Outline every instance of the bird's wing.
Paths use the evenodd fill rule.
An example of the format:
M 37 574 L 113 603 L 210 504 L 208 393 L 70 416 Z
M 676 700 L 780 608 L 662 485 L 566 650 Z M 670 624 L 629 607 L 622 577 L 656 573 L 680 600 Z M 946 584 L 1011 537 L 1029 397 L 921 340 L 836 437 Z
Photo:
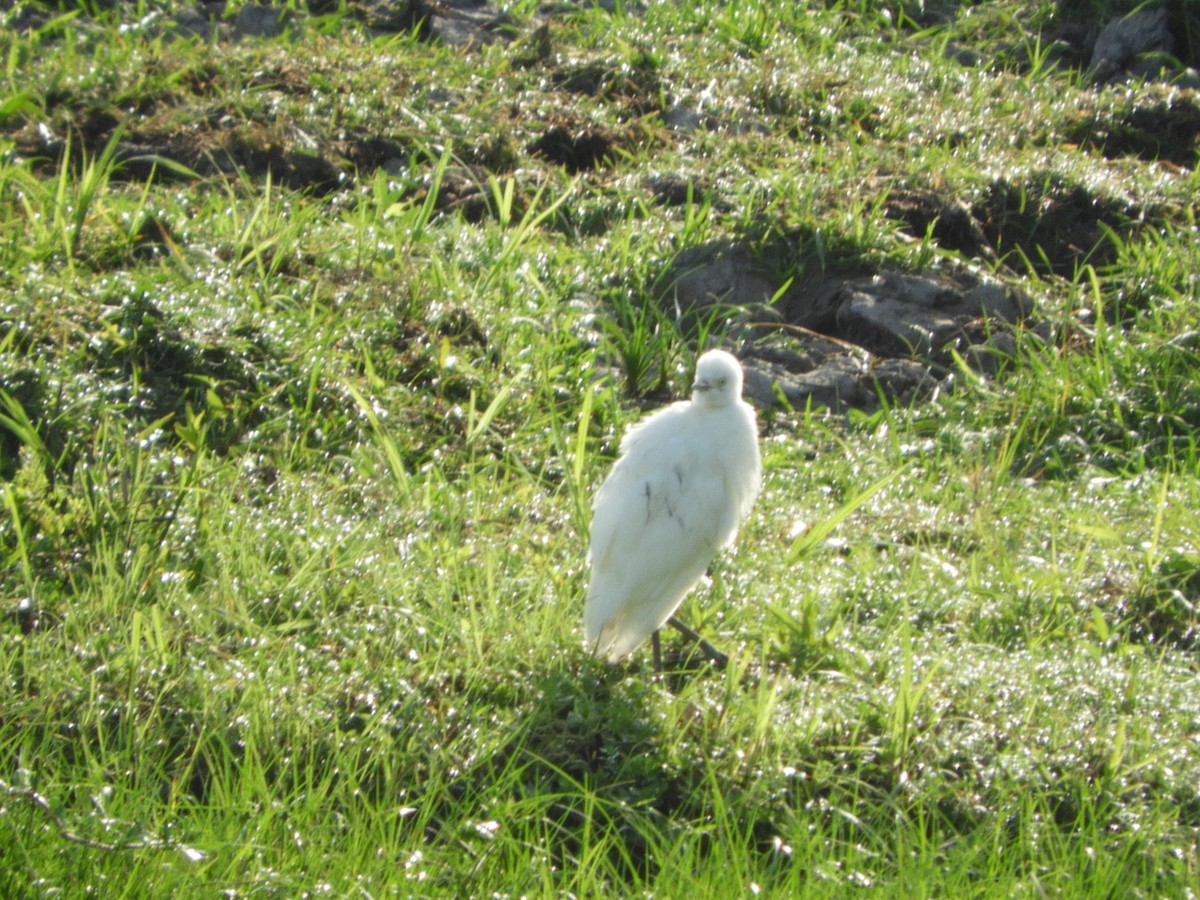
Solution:
M 736 528 L 736 512 L 719 454 L 711 452 L 711 443 L 695 432 L 694 419 L 660 414 L 649 419 L 622 442 L 623 455 L 595 497 L 590 553 L 592 575 L 585 612 L 585 623 L 589 642 L 596 642 L 614 658 L 625 654 L 665 622 L 706 569 L 715 551 L 728 541 L 728 532 Z

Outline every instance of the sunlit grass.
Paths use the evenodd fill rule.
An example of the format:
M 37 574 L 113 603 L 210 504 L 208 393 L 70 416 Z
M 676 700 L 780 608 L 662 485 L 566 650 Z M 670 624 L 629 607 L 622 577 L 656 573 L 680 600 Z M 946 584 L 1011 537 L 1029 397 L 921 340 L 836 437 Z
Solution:
M 1130 108 L 1170 112 L 1162 87 L 1098 93 L 1045 36 L 1051 3 L 885 4 L 867 0 L 788 6 L 694 2 L 566 9 L 548 24 L 549 54 L 502 42 L 465 51 L 367 31 L 344 10 L 290 39 L 180 43 L 96 9 L 5 32 L 0 131 L 0 847 L 2 895 L 841 896 L 864 889 L 905 896 L 1182 896 L 1200 876 L 1197 650 L 1200 646 L 1194 172 L 1147 156 L 1145 136 L 1123 130 Z M 616 668 L 587 657 L 578 641 L 590 496 L 642 406 L 683 394 L 696 346 L 738 333 L 741 311 L 718 311 L 682 324 L 652 300 L 678 252 L 730 241 L 764 256 L 783 284 L 818 272 L 981 268 L 1022 285 L 1040 305 L 998 378 L 957 367 L 934 396 L 841 417 L 818 410 L 762 410 L 765 489 L 733 552 L 721 556 L 682 613 L 732 656 L 724 674 L 696 667 L 672 637 L 663 674 L 641 653 Z M 987 220 L 999 258 L 967 260 L 889 217 L 889 200 L 905 191 L 936 192 Z M 614 151 L 596 168 L 575 170 L 529 151 L 551 123 L 609 137 Z M 1092 245 L 1079 247 L 1061 208 L 1104 211 Z M 662 175 L 685 179 L 684 203 L 660 202 L 645 186 Z M 666 124 L 673 106 L 697 112 L 694 131 Z M 523 23 L 537 4 L 511 6 Z

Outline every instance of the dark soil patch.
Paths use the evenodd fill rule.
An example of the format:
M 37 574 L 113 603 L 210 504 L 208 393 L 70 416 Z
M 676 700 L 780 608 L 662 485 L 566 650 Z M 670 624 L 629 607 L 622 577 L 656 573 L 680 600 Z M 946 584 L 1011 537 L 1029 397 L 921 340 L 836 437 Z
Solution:
M 921 241 L 928 236 L 942 249 L 960 253 L 969 258 L 993 259 L 996 252 L 968 206 L 929 190 L 897 190 L 889 195 L 885 209 L 885 215 L 903 226 L 904 232 Z
M 639 115 L 644 115 L 659 108 L 660 80 L 656 71 L 649 65 L 637 66 L 611 65 L 600 61 L 561 67 L 552 74 L 552 82 L 558 88 L 567 92 L 596 98 L 627 107 L 630 112 Z
M 708 202 L 716 209 L 727 210 L 731 205 L 714 195 L 713 186 L 709 179 L 697 176 L 683 176 L 666 174 L 647 177 L 641 185 L 652 197 L 656 203 L 670 207 L 684 206 L 689 202 L 697 204 Z
M 483 220 L 489 212 L 489 200 L 482 187 L 487 183 L 486 173 L 480 170 L 456 169 L 445 172 L 434 205 L 439 211 L 458 212 L 468 222 L 477 223 Z M 426 191 L 414 197 L 414 202 L 423 202 Z
M 1070 278 L 1085 262 L 1098 267 L 1111 261 L 1115 248 L 1106 233 L 1124 234 L 1143 217 L 1141 211 L 1126 202 L 1097 195 L 1081 185 L 1069 182 L 1056 173 L 1046 172 L 1024 181 L 1002 179 L 995 181 L 972 211 L 989 243 L 999 256 L 1019 271 L 1028 266 L 1042 275 L 1054 275 Z
M 608 166 L 618 141 L 611 135 L 597 128 L 587 127 L 578 131 L 573 131 L 562 125 L 555 125 L 527 147 L 531 154 L 563 167 L 571 174 L 590 171 Z
M 341 154 L 358 172 L 369 173 L 381 168 L 389 171 L 398 170 L 405 166 L 410 155 L 417 150 L 415 145 L 402 136 L 392 135 L 356 135 L 345 139 L 337 146 Z
M 38 423 L 42 418 L 39 411 L 43 408 L 45 391 L 43 380 L 33 368 L 24 368 L 13 371 L 0 373 L 0 389 L 4 394 L 4 405 L 0 406 L 0 414 L 13 419 L 16 411 L 9 407 L 10 402 L 20 408 L 32 423 Z M 10 480 L 18 469 L 23 441 L 18 431 L 0 423 L 0 480 Z M 48 428 L 38 427 L 39 435 L 43 443 L 60 445 L 55 449 L 61 449 L 61 440 L 53 441 Z M 5 320 L 0 319 L 0 337 L 6 337 L 8 333 Z
M 1145 160 L 1162 160 L 1185 168 L 1195 168 L 1200 161 L 1200 102 L 1194 94 L 1174 92 L 1150 102 L 1136 103 L 1123 109 L 1101 112 L 1082 118 L 1068 129 L 1068 138 L 1087 148 L 1095 148 L 1107 158 L 1133 157 Z
M 200 158 L 193 160 L 193 167 L 202 174 L 228 174 L 241 171 L 253 178 L 271 177 L 273 182 L 294 190 L 308 190 L 318 194 L 327 194 L 337 189 L 345 177 L 331 161 L 319 153 L 300 151 L 289 147 L 288 141 L 255 129 L 238 129 L 234 134 Z
M 3 618 L 16 622 L 21 634 L 27 636 L 35 633 L 52 630 L 61 624 L 62 617 L 54 611 L 34 605 L 30 602 L 20 602 L 14 608 L 10 608 Z
M 1057 35 L 1080 47 L 1076 54 L 1081 67 L 1090 60 L 1092 46 L 1100 29 L 1112 21 L 1120 19 L 1138 10 L 1155 9 L 1165 10 L 1167 27 L 1173 39 L 1171 55 L 1185 66 L 1200 67 L 1200 13 L 1194 0 L 1159 0 L 1155 3 L 1146 3 L 1141 0 L 1058 0 L 1052 20 Z

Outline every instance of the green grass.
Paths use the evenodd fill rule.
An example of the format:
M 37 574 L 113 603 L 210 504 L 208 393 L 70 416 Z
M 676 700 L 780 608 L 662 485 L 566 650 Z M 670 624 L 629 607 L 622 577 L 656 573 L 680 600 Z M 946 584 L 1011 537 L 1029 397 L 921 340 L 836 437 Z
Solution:
M 1054 30 L 1072 10 L 1048 2 L 729 4 L 690 2 L 563 11 L 550 22 L 545 53 L 534 37 L 462 51 L 367 31 L 347 8 L 279 40 L 176 42 L 154 25 L 174 7 L 145 3 L 123 28 L 112 10 L 53 6 L 0 38 L 0 894 L 11 897 L 312 896 L 1187 896 L 1200 878 L 1199 449 L 1195 93 L 1161 84 L 1095 89 Z M 1035 297 L 1041 322 L 1015 334 L 1013 357 L 990 379 L 962 365 L 928 398 L 867 413 L 762 410 L 765 486 L 751 519 L 682 613 L 733 657 L 724 674 L 696 668 L 672 638 L 661 675 L 643 651 L 616 668 L 590 658 L 579 644 L 589 503 L 629 423 L 684 390 L 697 345 L 739 333 L 739 310 L 681 324 L 649 300 L 678 252 L 719 240 L 743 243 L 796 285 L 818 273 L 983 267 Z M 997 254 L 974 261 L 893 213 L 902 199 L 929 194 L 969 207 Z M 534 150 L 554 125 L 605 150 L 592 168 Z M 690 184 L 683 204 L 661 203 L 645 185 L 668 175 Z M 694 133 L 666 127 L 674 105 L 709 117 Z

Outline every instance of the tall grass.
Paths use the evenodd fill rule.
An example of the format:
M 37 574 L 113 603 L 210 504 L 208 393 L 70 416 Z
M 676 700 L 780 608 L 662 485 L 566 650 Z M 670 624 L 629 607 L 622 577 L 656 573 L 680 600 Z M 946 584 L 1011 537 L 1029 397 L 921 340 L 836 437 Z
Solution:
M 151 26 L 85 7 L 5 33 L 0 150 L 0 878 L 4 896 L 847 896 L 1185 896 L 1200 876 L 1196 674 L 1198 570 L 1194 175 L 1136 154 L 1108 159 L 1076 137 L 1103 101 L 1046 41 L 1051 4 L 1007 1 L 983 6 L 841 2 L 779 8 L 702 2 L 562 10 L 545 32 L 548 54 L 498 42 L 461 51 L 370 31 L 349 5 L 285 40 L 174 42 Z M 777 302 L 819 273 L 982 268 L 1029 291 L 1039 307 L 995 376 L 958 364 L 932 394 L 840 416 L 816 407 L 761 409 L 765 488 L 734 550 L 718 558 L 685 613 L 732 657 L 724 674 L 693 665 L 689 647 L 668 639 L 663 673 L 640 651 L 615 668 L 587 656 L 578 636 L 590 500 L 625 430 L 648 406 L 681 395 L 696 351 L 746 336 L 741 310 L 719 308 L 681 324 L 659 290 L 677 254 L 716 240 L 746 247 L 778 275 Z M 971 260 L 890 218 L 890 201 L 906 192 L 947 197 L 993 228 L 998 258 Z M 604 136 L 614 149 L 596 170 L 573 172 L 529 150 L 549 127 Z M 294 150 L 320 154 L 346 181 L 317 191 L 296 183 Z M 646 188 L 667 173 L 693 184 L 677 206 Z M 1064 211 L 1097 216 L 1095 246 L 1080 247 Z M 695 129 L 667 125 L 673 104 L 697 113 Z M 997 66 L 966 66 L 949 51 L 995 55 Z M 255 151 L 272 163 L 236 170 L 228 162 Z M 536 4 L 511 7 L 522 26 Z

